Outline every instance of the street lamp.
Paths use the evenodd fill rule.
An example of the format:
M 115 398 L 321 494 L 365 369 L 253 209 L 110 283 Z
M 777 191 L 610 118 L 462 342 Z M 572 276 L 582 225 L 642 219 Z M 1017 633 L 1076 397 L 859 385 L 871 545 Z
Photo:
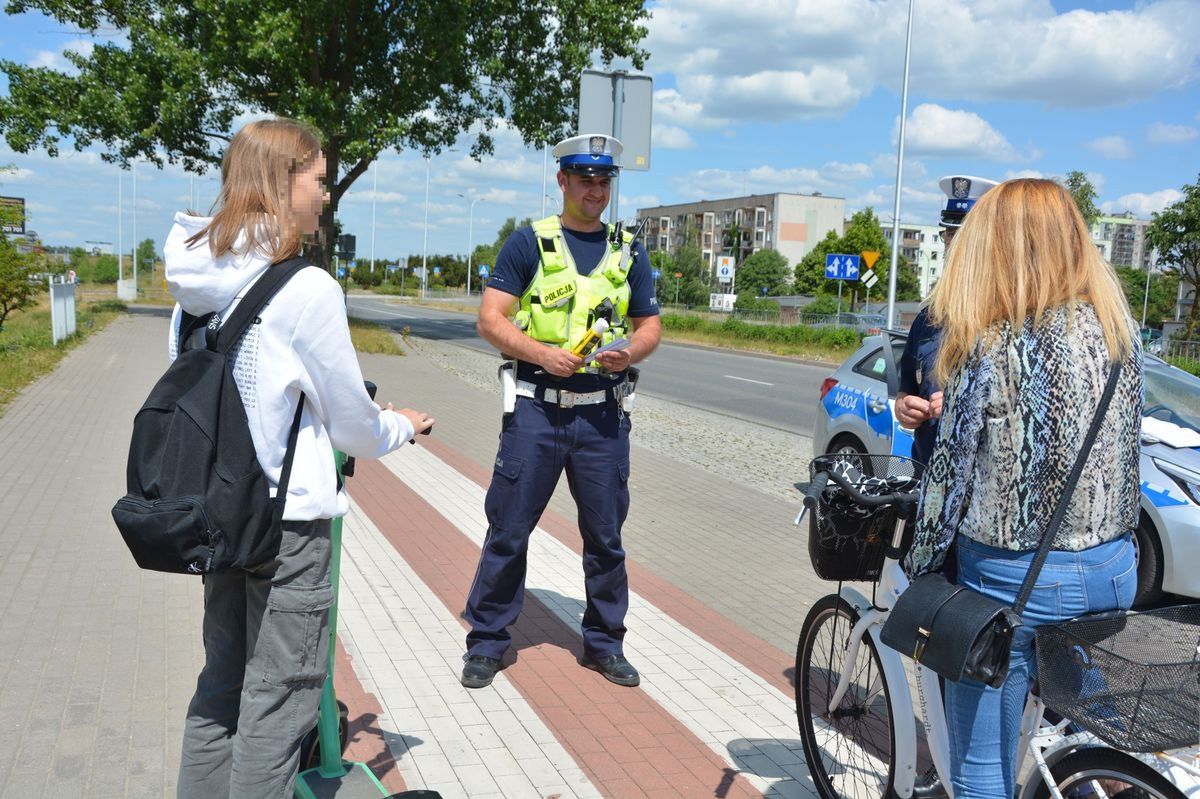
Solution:
M 426 164 L 423 237 L 421 294 L 422 300 L 426 300 L 427 270 L 427 246 L 429 214 L 430 159 L 430 155 L 427 152 L 424 156 Z
M 467 296 L 469 297 L 471 293 L 471 273 L 473 250 L 473 211 L 475 204 L 481 200 L 481 197 L 477 197 L 470 201 L 469 224 L 469 238 L 467 264 L 466 272 L 467 286 Z M 457 196 L 467 199 L 466 195 L 460 193 Z

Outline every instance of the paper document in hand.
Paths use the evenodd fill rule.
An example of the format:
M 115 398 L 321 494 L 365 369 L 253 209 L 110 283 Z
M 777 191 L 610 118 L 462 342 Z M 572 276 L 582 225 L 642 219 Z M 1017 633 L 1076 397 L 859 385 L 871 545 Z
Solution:
M 1166 421 L 1143 416 L 1141 430 L 1142 437 L 1174 448 L 1195 447 L 1200 446 L 1200 432 L 1183 427 Z
M 609 351 L 617 351 L 622 350 L 628 347 L 630 343 L 628 339 L 621 338 L 595 350 L 586 357 L 584 362 L 589 363 L 595 359 L 597 355 Z

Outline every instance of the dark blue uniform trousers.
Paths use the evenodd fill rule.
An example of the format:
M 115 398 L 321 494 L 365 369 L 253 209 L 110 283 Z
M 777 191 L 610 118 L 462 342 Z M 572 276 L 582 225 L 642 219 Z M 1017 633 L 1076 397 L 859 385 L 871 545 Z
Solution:
M 621 653 L 628 599 L 628 582 L 620 534 L 629 506 L 629 420 L 611 395 L 606 403 L 565 408 L 533 398 L 518 397 L 514 412 L 505 418 L 492 479 L 484 504 L 489 526 L 477 573 L 468 597 L 465 616 L 471 628 L 467 638 L 468 654 L 500 659 L 512 640 L 507 628 L 517 620 L 523 603 L 528 541 L 565 469 L 578 510 L 578 524 L 583 540 L 583 565 L 587 603 L 582 622 L 585 655 L 598 658 Z

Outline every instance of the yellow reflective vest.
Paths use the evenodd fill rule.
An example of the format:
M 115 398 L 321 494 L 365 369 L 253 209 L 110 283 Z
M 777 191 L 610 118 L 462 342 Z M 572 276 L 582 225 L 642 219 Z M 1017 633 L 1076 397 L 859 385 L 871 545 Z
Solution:
M 610 245 L 602 262 L 587 276 L 580 275 L 564 238 L 559 217 L 554 215 L 533 223 L 532 228 L 541 259 L 534 279 L 521 297 L 514 321 L 528 335 L 538 341 L 569 350 L 582 339 L 597 317 L 595 311 L 608 300 L 612 307 L 609 330 L 603 335 L 602 345 L 626 336 L 626 319 L 630 298 L 628 273 L 632 263 L 631 246 L 633 235 L 623 230 L 621 246 L 614 248 Z M 589 367 L 579 371 L 595 371 Z

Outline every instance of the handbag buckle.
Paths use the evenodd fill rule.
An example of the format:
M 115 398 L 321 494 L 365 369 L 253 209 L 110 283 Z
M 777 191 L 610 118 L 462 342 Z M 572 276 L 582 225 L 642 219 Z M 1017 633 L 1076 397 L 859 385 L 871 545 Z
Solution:
M 931 632 L 924 628 L 918 626 L 912 657 L 914 661 L 919 662 L 926 648 L 926 646 L 931 636 Z

